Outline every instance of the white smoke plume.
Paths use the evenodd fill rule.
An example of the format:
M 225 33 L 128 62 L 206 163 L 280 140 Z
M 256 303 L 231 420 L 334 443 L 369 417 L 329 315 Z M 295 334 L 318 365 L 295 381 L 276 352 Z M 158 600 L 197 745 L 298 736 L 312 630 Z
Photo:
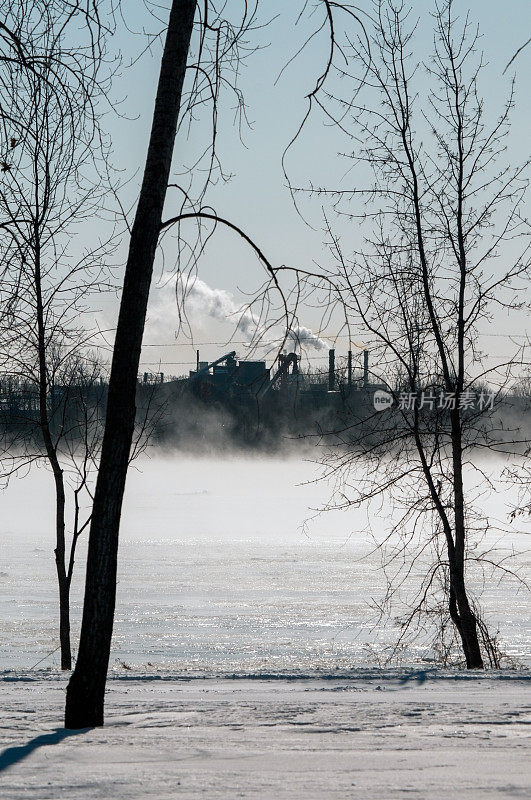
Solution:
M 148 322 L 148 330 L 153 337 L 162 339 L 167 328 L 174 330 L 177 316 L 177 303 L 184 311 L 187 319 L 191 325 L 205 317 L 235 324 L 236 330 L 246 342 L 251 342 L 255 339 L 259 339 L 262 332 L 259 322 L 250 310 L 238 304 L 230 292 L 223 289 L 215 289 L 196 276 L 179 276 L 169 280 L 160 293 L 153 293 Z M 276 343 L 280 344 L 284 335 L 286 336 L 286 346 L 293 348 L 312 349 L 317 351 L 328 348 L 329 344 L 307 327 L 295 325 L 289 331 L 279 332 L 277 336 L 272 328 L 268 333 L 268 344 L 272 344 L 271 337 L 276 337 Z
M 286 333 L 288 342 L 292 342 L 294 346 L 299 346 L 303 348 L 311 348 L 317 350 L 327 349 L 330 345 L 311 330 L 311 329 L 301 326 L 297 326 Z
M 193 317 L 207 316 L 222 321 L 232 321 L 236 323 L 236 329 L 249 343 L 258 332 L 258 323 L 251 311 L 242 309 L 235 301 L 230 292 L 222 289 L 213 289 L 198 277 L 194 276 L 189 278 L 180 277 L 176 283 L 176 290 L 178 302 L 184 304 L 186 315 L 191 321 Z

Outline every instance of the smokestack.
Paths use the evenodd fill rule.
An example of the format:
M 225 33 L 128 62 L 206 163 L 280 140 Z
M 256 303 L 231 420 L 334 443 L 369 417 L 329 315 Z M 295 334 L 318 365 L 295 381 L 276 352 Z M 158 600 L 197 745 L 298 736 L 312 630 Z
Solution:
M 350 390 L 352 386 L 352 350 L 348 350 L 348 388 L 350 392 Z
M 329 362 L 328 387 L 329 391 L 334 391 L 335 387 L 335 350 L 330 348 L 329 353 Z
M 200 366 L 200 353 L 199 349 L 197 349 L 196 354 L 196 371 L 199 372 Z
M 363 384 L 364 388 L 367 388 L 369 384 L 369 351 L 365 349 L 363 353 L 364 359 L 364 371 Z

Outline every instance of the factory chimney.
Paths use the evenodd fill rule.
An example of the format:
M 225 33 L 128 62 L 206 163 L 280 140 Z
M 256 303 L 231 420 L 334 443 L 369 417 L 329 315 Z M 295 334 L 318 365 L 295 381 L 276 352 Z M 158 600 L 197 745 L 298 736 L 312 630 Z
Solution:
M 329 353 L 329 362 L 328 383 L 328 387 L 329 391 L 334 391 L 335 387 L 335 350 L 330 348 Z
M 348 389 L 350 393 L 350 391 L 352 387 L 352 350 L 348 350 Z
M 367 388 L 369 384 L 369 351 L 364 349 L 363 354 L 364 359 L 363 378 L 363 384 L 364 388 Z

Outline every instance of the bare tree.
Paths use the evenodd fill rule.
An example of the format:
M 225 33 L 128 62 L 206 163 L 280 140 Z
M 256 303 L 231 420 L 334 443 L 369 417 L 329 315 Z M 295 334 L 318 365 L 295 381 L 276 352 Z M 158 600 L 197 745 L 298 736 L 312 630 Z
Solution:
M 466 478 L 470 471 L 482 472 L 476 457 L 485 450 L 525 460 L 526 437 L 517 424 L 508 432 L 495 408 L 523 359 L 521 348 L 493 365 L 479 347 L 479 339 L 498 311 L 514 317 L 530 310 L 525 296 L 530 272 L 528 228 L 522 212 L 527 166 L 499 166 L 506 142 L 513 93 L 496 121 L 491 124 L 480 91 L 483 61 L 477 53 L 478 34 L 468 19 L 458 22 L 452 0 L 436 5 L 434 44 L 431 59 L 420 66 L 414 58 L 416 24 L 410 21 L 411 11 L 401 2 L 379 0 L 373 4 L 369 36 L 351 40 L 343 78 L 351 79 L 353 100 L 328 91 L 326 113 L 350 139 L 357 173 L 375 175 L 366 188 L 309 190 L 311 195 L 332 199 L 334 210 L 343 218 L 364 226 L 364 247 L 352 253 L 327 218 L 326 231 L 334 266 L 319 273 L 296 272 L 311 291 L 320 290 L 329 303 L 339 308 L 347 325 L 361 326 L 369 340 L 379 382 L 393 402 L 392 410 L 367 412 L 362 420 L 346 420 L 343 440 L 347 450 L 328 459 L 328 475 L 337 479 L 339 503 L 342 507 L 387 497 L 404 509 L 393 533 L 401 533 L 401 544 L 392 551 L 393 564 L 402 556 L 407 577 L 422 563 L 424 581 L 403 627 L 406 631 L 420 612 L 432 608 L 436 585 L 444 593 L 446 609 L 457 632 L 468 668 L 482 668 L 485 654 L 496 664 L 496 649 L 469 591 L 468 576 L 472 563 L 490 565 L 493 558 L 477 546 L 477 534 L 488 531 L 493 522 L 475 513 Z M 427 76 L 428 94 L 425 98 L 418 80 L 421 68 Z M 389 597 L 399 591 L 391 579 Z M 503 247 L 504 264 L 497 262 Z M 425 562 L 431 550 L 435 560 Z
M 191 0 L 173 0 L 170 11 L 143 181 L 132 229 L 113 356 L 104 440 L 94 502 L 90 534 L 83 619 L 78 660 L 67 691 L 66 727 L 75 728 L 103 724 L 105 687 L 114 615 L 119 524 L 135 413 L 135 386 L 155 253 L 162 231 L 191 219 L 228 225 L 251 245 L 270 273 L 273 285 L 278 288 L 278 282 L 273 269 L 260 250 L 237 225 L 221 218 L 203 205 L 204 193 L 214 171 L 222 172 L 216 150 L 218 102 L 221 90 L 226 84 L 220 65 L 227 64 L 233 79 L 227 84 L 236 93 L 238 110 L 243 116 L 245 109 L 236 85 L 241 56 L 246 49 L 245 34 L 253 27 L 257 4 L 242 3 L 240 22 L 232 24 L 224 17 L 226 5 L 217 10 L 214 2 L 197 3 Z M 207 158 L 206 179 L 192 201 L 189 186 L 171 185 L 182 199 L 177 206 L 178 214 L 163 223 L 162 219 L 177 127 L 193 117 L 197 110 L 208 102 L 212 109 L 212 137 L 200 159 Z M 181 271 L 186 240 L 178 236 L 179 267 Z M 182 94 L 186 69 L 191 75 L 191 87 Z M 202 239 L 199 235 L 199 248 L 192 251 L 193 262 L 202 250 Z M 197 171 L 197 162 L 189 168 L 192 181 Z M 197 38 L 193 38 L 195 15 Z
M 0 237 L 2 253 L 0 348 L 6 368 L 36 388 L 39 440 L 10 442 L 4 476 L 41 455 L 41 443 L 54 480 L 56 501 L 55 518 L 55 554 L 59 591 L 61 667 L 71 669 L 70 614 L 70 590 L 76 543 L 86 524 L 79 516 L 79 495 L 87 489 L 87 464 L 96 457 L 94 409 L 82 408 L 82 434 L 78 422 L 65 417 L 66 409 L 82 401 L 81 386 L 87 383 L 87 372 L 79 365 L 93 334 L 84 319 L 89 296 L 109 286 L 108 271 L 102 269 L 102 254 L 108 261 L 113 246 L 110 239 L 85 252 L 76 252 L 75 232 L 98 212 L 103 191 L 97 161 L 106 155 L 99 124 L 97 105 L 105 96 L 108 74 L 103 48 L 103 27 L 96 4 L 88 12 L 85 4 L 52 2 L 45 5 L 28 0 L 17 4 L 5 3 L 2 29 L 4 49 L 0 62 Z M 76 508 L 70 549 L 66 548 L 66 493 L 63 445 L 71 449 L 79 435 L 86 445 L 72 499 Z M 68 459 L 75 470 L 77 461 Z
M 67 689 L 65 724 L 66 728 L 79 728 L 103 724 L 104 695 L 114 616 L 119 523 L 135 419 L 135 399 L 137 375 L 151 279 L 171 164 L 182 91 L 196 8 L 195 0 L 174 0 L 171 7 L 143 181 L 131 236 L 112 362 L 104 437 L 91 520 L 84 605 L 78 659 Z

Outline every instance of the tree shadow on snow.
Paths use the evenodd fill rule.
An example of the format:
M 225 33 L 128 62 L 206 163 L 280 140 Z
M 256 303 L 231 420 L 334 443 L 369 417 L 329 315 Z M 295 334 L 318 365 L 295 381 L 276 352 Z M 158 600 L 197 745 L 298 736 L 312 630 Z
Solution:
M 39 735 L 23 745 L 6 748 L 4 751 L 0 752 L 0 772 L 5 771 L 15 764 L 23 760 L 40 747 L 57 744 L 68 737 L 89 731 L 90 728 L 75 730 L 71 730 L 63 728 L 59 728 L 52 732 Z

